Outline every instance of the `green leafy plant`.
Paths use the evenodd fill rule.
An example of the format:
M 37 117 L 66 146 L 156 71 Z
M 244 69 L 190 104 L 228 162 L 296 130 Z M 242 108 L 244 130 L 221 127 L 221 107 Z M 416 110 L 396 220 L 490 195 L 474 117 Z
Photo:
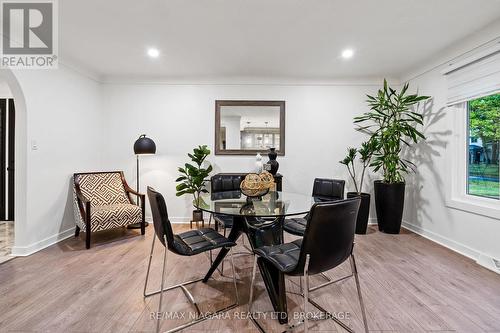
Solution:
M 209 175 L 212 170 L 212 166 L 210 164 L 205 168 L 201 167 L 207 157 L 211 153 L 205 144 L 193 149 L 193 153 L 187 153 L 191 160 L 195 165 L 187 163 L 182 167 L 178 168 L 180 175 L 176 180 L 179 184 L 176 185 L 176 196 L 181 196 L 187 194 L 193 194 L 193 203 L 199 208 L 201 197 L 200 198 L 201 193 L 209 193 L 205 187 L 205 183 Z
M 414 111 L 413 107 L 420 102 L 429 99 L 431 96 L 420 96 L 416 94 L 407 94 L 409 83 L 404 84 L 400 92 L 388 86 L 387 80 L 384 79 L 383 89 L 379 89 L 376 96 L 367 95 L 367 102 L 370 107 L 370 111 L 358 117 L 354 117 L 354 122 L 359 126 L 357 130 L 367 133 L 371 136 L 370 140 L 376 140 L 377 144 L 377 148 L 373 155 L 371 165 L 376 173 L 381 168 L 383 172 L 384 182 L 389 183 L 397 183 L 404 182 L 404 175 L 413 169 L 414 164 L 401 156 L 403 145 L 410 146 L 411 143 L 417 143 L 419 139 L 425 140 L 424 134 L 416 128 L 419 125 L 423 125 L 423 114 Z
M 362 143 L 360 149 L 354 148 L 348 148 L 348 153 L 344 159 L 338 162 L 345 165 L 354 184 L 355 190 L 358 194 L 362 193 L 362 189 L 364 181 L 365 173 L 366 169 L 370 164 L 371 159 L 374 153 L 378 147 L 378 143 L 375 137 L 371 139 Z M 360 178 L 358 184 L 356 173 L 355 161 L 358 153 L 360 154 L 359 160 L 360 160 L 362 166 L 362 170 Z
M 482 139 L 483 146 L 488 143 L 492 144 L 491 157 L 489 154 L 485 154 L 488 164 L 497 163 L 498 159 L 498 148 L 500 140 L 500 94 L 493 94 L 495 95 L 486 96 L 469 101 L 469 124 L 470 136 Z

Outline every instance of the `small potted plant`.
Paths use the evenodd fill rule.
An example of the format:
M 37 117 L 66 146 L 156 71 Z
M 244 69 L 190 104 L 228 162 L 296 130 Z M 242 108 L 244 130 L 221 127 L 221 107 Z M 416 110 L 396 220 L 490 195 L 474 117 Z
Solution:
M 373 96 L 368 95 L 367 101 L 370 111 L 354 119 L 359 126 L 357 130 L 369 134 L 371 138 L 377 140 L 378 145 L 370 165 L 376 173 L 380 169 L 383 173 L 383 180 L 374 181 L 374 192 L 378 226 L 380 230 L 386 233 L 396 234 L 400 232 L 404 206 L 405 186 L 405 180 L 404 175 L 414 169 L 414 163 L 402 157 L 402 148 L 426 139 L 418 127 L 423 125 L 423 115 L 417 111 L 418 102 L 427 100 L 431 96 L 421 96 L 407 93 L 409 86 L 407 82 L 399 92 L 388 86 L 387 80 L 384 80 L 383 88 L 379 89 L 377 95 Z
M 369 217 L 370 203 L 370 194 L 362 192 L 364 182 L 365 172 L 369 165 L 374 152 L 377 148 L 377 143 L 376 139 L 372 139 L 362 143 L 360 149 L 352 148 L 348 148 L 348 154 L 340 163 L 346 166 L 355 188 L 355 192 L 347 192 L 347 198 L 359 197 L 361 201 L 356 224 L 356 234 L 366 234 L 367 226 Z M 358 152 L 360 155 L 359 159 L 363 168 L 358 183 L 355 164 L 356 159 Z
M 176 185 L 176 196 L 181 196 L 187 194 L 193 195 L 193 204 L 196 209 L 193 210 L 192 222 L 203 221 L 203 212 L 199 208 L 201 203 L 201 193 L 208 193 L 205 184 L 209 175 L 212 170 L 212 166 L 210 164 L 205 168 L 201 167 L 210 152 L 206 145 L 203 145 L 193 149 L 193 153 L 187 153 L 191 160 L 195 165 L 187 163 L 182 167 L 178 168 L 180 175 L 176 180 L 179 184 Z

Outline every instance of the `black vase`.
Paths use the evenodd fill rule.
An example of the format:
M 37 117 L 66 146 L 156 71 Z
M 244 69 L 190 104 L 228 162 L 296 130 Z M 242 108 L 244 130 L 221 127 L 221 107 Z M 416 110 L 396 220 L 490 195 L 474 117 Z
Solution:
M 380 180 L 374 182 L 374 188 L 376 212 L 379 230 L 391 234 L 399 234 L 402 220 L 404 205 L 405 183 L 386 183 Z
M 279 168 L 279 163 L 276 161 L 277 155 L 275 148 L 270 148 L 270 150 L 268 154 L 269 160 L 267 163 L 270 165 L 270 169 L 269 171 L 273 176 L 276 175 Z
M 366 234 L 369 217 L 370 205 L 370 194 L 366 193 L 348 192 L 347 194 L 347 198 L 351 198 L 358 197 L 361 199 L 360 206 L 357 218 L 356 225 L 356 234 Z

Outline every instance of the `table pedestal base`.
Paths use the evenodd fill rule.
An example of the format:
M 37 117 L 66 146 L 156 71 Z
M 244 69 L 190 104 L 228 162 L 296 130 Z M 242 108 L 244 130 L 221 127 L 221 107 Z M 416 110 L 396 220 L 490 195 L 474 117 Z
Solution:
M 281 244 L 283 241 L 283 216 L 270 221 L 266 221 L 262 219 L 239 216 L 234 216 L 233 226 L 227 238 L 234 242 L 244 233 L 247 237 L 253 249 L 261 246 Z M 257 262 L 272 304 L 281 325 L 288 322 L 286 297 L 285 280 L 285 276 L 274 267 L 259 258 Z M 207 282 L 213 273 L 221 263 L 230 249 L 222 248 L 202 281 Z

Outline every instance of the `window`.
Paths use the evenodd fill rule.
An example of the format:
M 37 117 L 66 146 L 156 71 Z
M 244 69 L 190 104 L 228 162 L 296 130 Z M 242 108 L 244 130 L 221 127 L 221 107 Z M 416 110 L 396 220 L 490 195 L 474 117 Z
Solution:
M 452 130 L 446 149 L 446 165 L 444 170 L 445 190 L 445 202 L 448 207 L 500 220 L 499 144 L 500 138 L 500 37 L 462 56 L 452 60 L 444 67 L 442 73 L 446 76 L 447 90 L 446 109 L 450 116 Z
M 467 102 L 468 117 L 468 140 L 467 187 L 467 194 L 471 195 L 499 200 L 500 198 L 499 166 L 500 144 L 500 93 L 491 95 L 471 100 Z

